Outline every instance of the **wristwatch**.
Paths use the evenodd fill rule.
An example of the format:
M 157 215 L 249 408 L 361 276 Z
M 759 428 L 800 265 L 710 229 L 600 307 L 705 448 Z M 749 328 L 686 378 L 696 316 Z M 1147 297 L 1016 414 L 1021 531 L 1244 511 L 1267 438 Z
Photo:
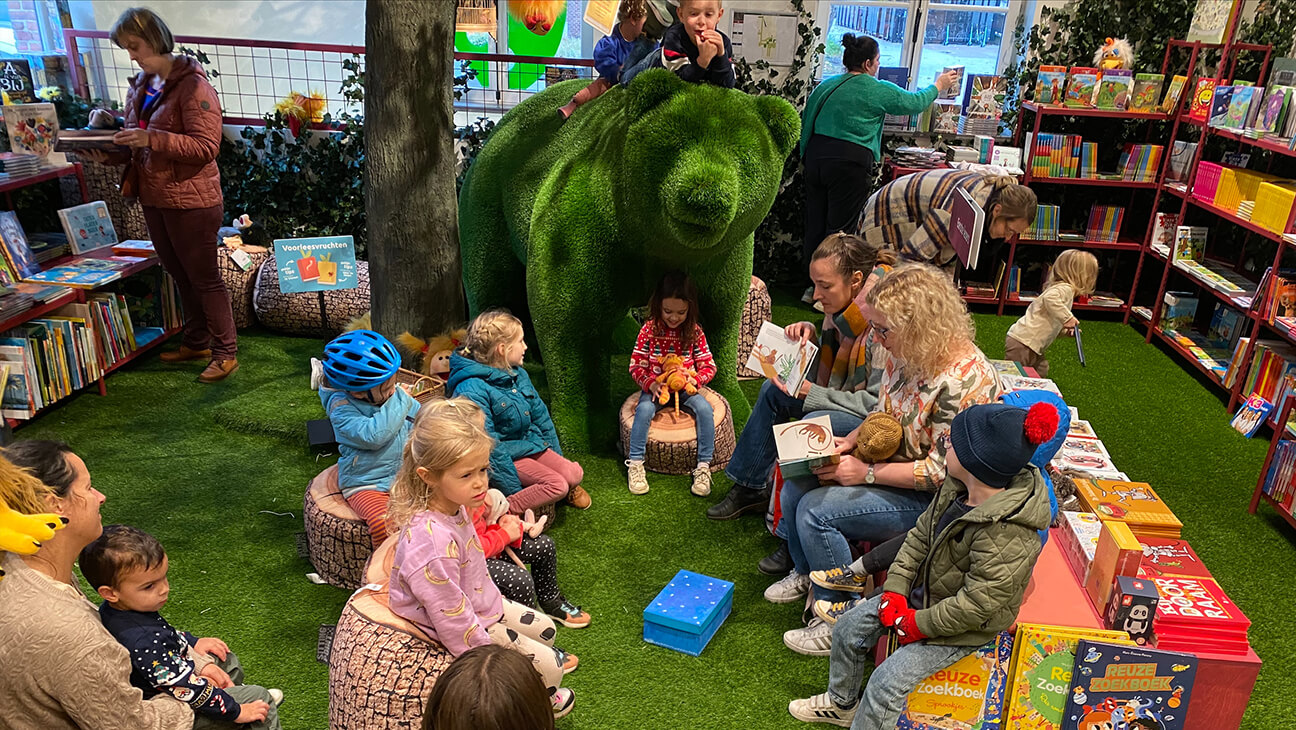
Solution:
M 865 483 L 870 485 L 876 483 L 876 478 L 874 469 L 875 465 L 872 463 L 870 463 L 865 478 Z

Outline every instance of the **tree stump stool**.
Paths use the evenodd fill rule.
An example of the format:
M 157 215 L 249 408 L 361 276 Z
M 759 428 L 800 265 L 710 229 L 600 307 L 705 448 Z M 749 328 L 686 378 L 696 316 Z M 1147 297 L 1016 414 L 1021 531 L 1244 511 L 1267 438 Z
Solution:
M 389 578 L 397 537 L 392 535 L 372 556 L 364 571 L 368 585 L 349 599 L 338 622 L 329 659 L 329 730 L 417 730 L 420 726 L 425 701 L 437 679 L 453 660 L 448 651 L 412 624 L 390 611 L 388 590 Z
M 689 474 L 697 465 L 697 452 L 695 419 L 689 411 L 682 406 L 677 420 L 673 407 L 663 407 L 655 416 L 650 427 L 645 455 L 645 468 L 650 471 L 667 474 Z M 730 408 L 726 400 L 713 390 L 703 387 L 702 392 L 713 408 L 716 433 L 715 452 L 711 462 L 711 471 L 718 471 L 728 463 L 733 453 L 736 441 Z M 628 453 L 628 444 L 639 395 L 637 391 L 627 398 L 620 410 L 620 446 L 623 454 Z
M 749 295 L 742 314 L 740 336 L 737 361 L 737 375 L 741 378 L 760 378 L 764 377 L 761 373 L 748 369 L 746 363 L 756 342 L 762 323 L 772 319 L 772 302 L 766 284 L 756 276 L 752 276 Z
M 358 588 L 362 583 L 365 564 L 374 551 L 371 535 L 366 522 L 355 513 L 342 496 L 338 485 L 337 466 L 333 465 L 322 472 L 310 483 L 304 498 L 304 520 L 310 561 L 320 576 L 331 585 L 350 590 Z
M 229 294 L 236 329 L 244 329 L 251 326 L 256 322 L 253 304 L 255 284 L 260 265 L 271 255 L 267 252 L 248 253 L 252 263 L 251 268 L 245 271 L 231 257 L 232 250 L 222 246 L 218 249 L 217 258 L 218 270 Z

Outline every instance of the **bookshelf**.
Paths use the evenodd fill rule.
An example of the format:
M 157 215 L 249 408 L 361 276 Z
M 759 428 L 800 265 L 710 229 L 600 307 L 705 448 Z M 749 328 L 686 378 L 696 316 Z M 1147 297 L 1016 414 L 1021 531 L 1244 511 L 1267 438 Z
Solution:
M 75 175 L 78 179 L 79 186 L 83 202 L 89 200 L 89 195 L 82 164 L 77 161 L 63 166 L 43 171 L 32 175 L 17 177 L 0 183 L 0 192 L 4 193 L 8 211 L 14 208 L 11 193 L 16 190 L 42 182 L 53 180 L 63 177 Z
M 1292 433 L 1289 428 L 1274 428 L 1271 440 L 1265 460 L 1252 495 L 1248 510 L 1249 514 L 1255 514 L 1261 502 L 1267 503 L 1294 528 L 1296 528 L 1296 518 L 1288 506 L 1280 502 L 1264 490 L 1269 478 L 1269 474 L 1279 450 L 1280 443 Z M 1282 405 L 1279 423 L 1287 423 L 1296 404 L 1296 394 L 1289 394 Z

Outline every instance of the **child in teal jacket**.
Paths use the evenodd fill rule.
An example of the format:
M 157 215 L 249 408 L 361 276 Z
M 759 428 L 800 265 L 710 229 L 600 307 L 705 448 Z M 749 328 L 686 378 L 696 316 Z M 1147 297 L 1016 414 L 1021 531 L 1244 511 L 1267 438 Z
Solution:
M 511 513 L 517 514 L 565 499 L 582 510 L 590 505 L 590 497 L 580 485 L 584 475 L 580 465 L 563 457 L 551 416 L 521 364 L 526 350 L 521 322 L 506 311 L 492 310 L 481 314 L 469 324 L 463 349 L 451 356 L 447 397 L 464 396 L 474 401 L 485 413 L 487 430 L 497 441 L 491 455 L 491 483 L 508 497 Z

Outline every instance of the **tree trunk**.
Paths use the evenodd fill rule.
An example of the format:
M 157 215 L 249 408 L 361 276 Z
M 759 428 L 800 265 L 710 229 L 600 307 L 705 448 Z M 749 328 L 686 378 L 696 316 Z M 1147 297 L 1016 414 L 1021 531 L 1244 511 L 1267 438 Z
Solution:
M 368 0 L 366 7 L 366 85 L 365 106 L 366 159 L 366 209 L 369 234 L 373 327 L 389 337 L 406 330 L 426 338 L 462 323 L 465 317 L 457 225 L 456 166 L 453 133 L 453 44 L 456 3 L 421 0 Z

